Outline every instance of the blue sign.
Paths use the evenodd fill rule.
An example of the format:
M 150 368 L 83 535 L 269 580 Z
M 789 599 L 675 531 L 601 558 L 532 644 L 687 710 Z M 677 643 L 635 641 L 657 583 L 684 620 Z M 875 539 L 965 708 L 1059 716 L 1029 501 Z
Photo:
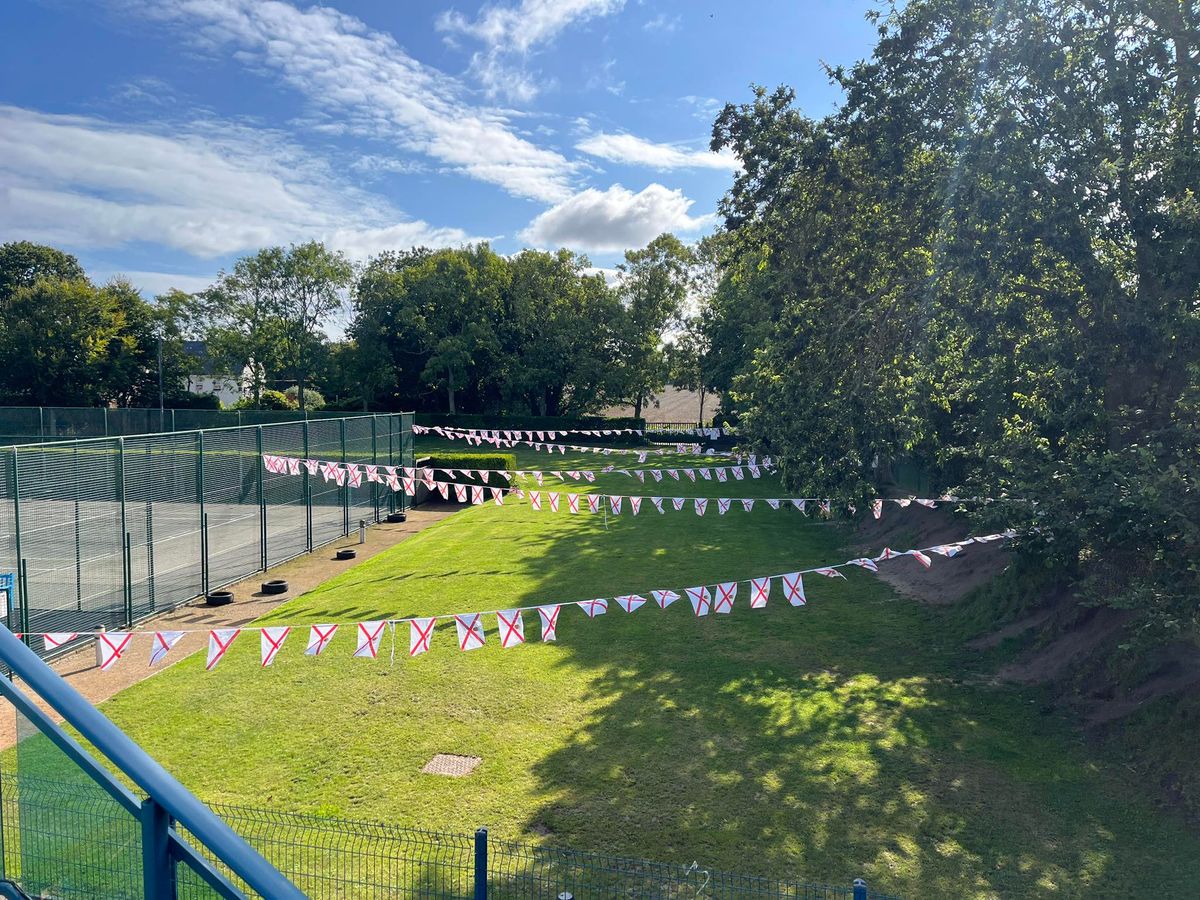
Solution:
M 0 573 L 0 602 L 4 609 L 11 612 L 12 603 L 14 599 L 14 594 L 13 590 L 14 582 L 14 576 L 10 573 Z

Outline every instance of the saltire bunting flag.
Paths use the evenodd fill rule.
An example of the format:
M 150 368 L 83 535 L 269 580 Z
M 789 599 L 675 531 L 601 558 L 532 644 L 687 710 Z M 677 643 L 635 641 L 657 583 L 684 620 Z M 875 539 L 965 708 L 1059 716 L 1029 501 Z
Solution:
M 310 627 L 310 634 L 308 644 L 305 651 L 306 655 L 314 656 L 319 655 L 327 648 L 338 628 L 337 624 L 315 624 Z
M 827 499 L 819 502 L 819 508 L 822 514 L 829 516 L 831 513 L 831 501 Z
M 603 599 L 595 599 L 587 601 L 580 601 L 576 604 L 587 614 L 589 618 L 594 618 L 607 612 L 607 601 Z
M 754 503 L 754 499 L 742 499 L 741 502 L 745 511 L 750 513 L 753 509 Z
M 586 481 L 590 483 L 595 483 L 595 473 L 590 471 L 584 471 L 582 473 Z
M 261 667 L 265 668 L 271 665 L 291 630 L 291 626 L 280 626 L 276 627 L 264 627 L 260 633 Z
M 149 666 L 153 666 L 162 660 L 167 654 L 184 636 L 187 632 L 177 631 L 155 631 L 149 661 Z
M 791 606 L 801 606 L 806 605 L 806 599 L 801 572 L 787 574 L 782 576 L 782 582 L 785 596 Z
M 416 485 L 415 478 L 407 476 L 402 478 L 403 484 L 403 489 L 404 493 L 410 496 L 414 496 L 416 492 L 415 489 Z M 463 499 L 465 500 L 465 494 Z
M 311 476 L 315 476 L 318 471 L 319 462 L 317 460 L 305 459 L 303 462 L 308 474 Z
M 702 617 L 708 615 L 712 605 L 712 599 L 707 587 L 702 587 L 686 588 L 685 592 L 693 608 L 694 612 L 697 617 Z
M 739 481 L 744 480 L 744 475 L 742 467 L 736 466 L 731 469 L 733 475 L 735 479 Z
M 732 613 L 737 591 L 738 582 L 730 582 L 716 585 L 716 596 L 713 611 L 719 614 L 727 614 Z
M 677 511 L 682 510 L 684 506 L 686 498 L 680 497 L 673 497 L 672 502 L 673 508 Z
M 449 494 L 449 485 L 445 482 L 438 482 L 437 484 L 438 492 L 444 500 L 448 500 Z
M 806 501 L 803 499 L 792 499 L 791 501 L 794 507 L 802 513 L 802 514 L 807 515 L 806 508 Z
M 663 498 L 659 497 L 650 497 L 652 503 L 660 514 L 664 513 L 663 504 Z
M 770 577 L 753 578 L 750 583 L 750 608 L 757 609 L 766 607 L 768 602 L 770 590 L 770 585 L 771 581 Z
M 301 460 L 294 458 L 288 458 L 288 475 L 298 476 L 300 474 L 301 464 Z
M 530 491 L 529 494 L 530 505 L 533 510 L 538 511 L 542 510 L 541 495 L 541 491 Z
M 101 656 L 100 669 L 105 672 L 120 659 L 132 640 L 132 633 L 114 632 L 101 632 L 97 635 Z
M 393 472 L 391 472 L 386 474 L 386 482 L 390 489 L 394 491 L 400 491 L 401 487 L 399 476 Z
M 888 560 L 902 554 L 899 554 L 889 548 L 885 547 L 881 553 L 876 559 L 876 561 L 883 560 Z
M 556 634 L 557 622 L 560 610 L 560 605 L 545 606 L 538 607 L 538 611 L 541 625 L 541 639 L 543 642 L 552 641 L 556 641 Z
M 579 495 L 567 493 L 567 497 L 568 509 L 571 514 L 579 514 Z
M 663 479 L 663 473 L 657 469 L 652 469 L 651 473 L 653 477 L 656 482 L 661 482 Z
M 367 480 L 373 483 L 379 483 L 381 480 L 379 473 L 379 465 L 365 464 L 364 467 Z
M 478 613 L 470 614 L 455 615 L 458 642 L 460 651 L 467 651 L 480 648 L 485 645 L 485 638 L 482 615 Z
M 874 499 L 872 502 L 872 511 L 874 519 L 878 520 L 882 517 L 883 503 L 882 499 Z
M 726 470 L 723 468 L 716 468 L 715 471 L 717 478 L 718 482 L 726 482 L 727 480 Z
M 611 511 L 614 515 L 620 514 L 622 507 L 622 503 L 623 497 L 615 495 L 609 497 L 609 500 Z
M 635 470 L 631 473 L 642 483 L 645 484 L 645 474 L 643 470 Z
M 43 635 L 44 647 L 46 651 L 56 649 L 78 637 L 78 633 L 74 632 L 52 632 Z
M 601 495 L 589 494 L 587 497 L 587 501 L 589 513 L 598 513 L 600 509 Z
M 360 487 L 362 482 L 362 473 L 358 466 L 353 464 L 347 464 L 347 473 L 349 485 L 353 487 Z
M 704 516 L 708 502 L 706 498 L 695 498 L 694 503 L 695 511 L 698 516 Z
M 497 611 L 497 621 L 500 633 L 501 647 L 507 649 L 525 642 L 522 612 L 518 610 Z
M 630 496 L 629 498 L 631 511 L 634 516 L 639 515 L 642 498 L 639 496 Z
M 752 477 L 756 479 L 760 477 L 760 470 L 758 466 L 752 464 L 747 467 Z
M 930 548 L 931 551 L 947 557 L 952 557 L 960 553 L 962 548 L 953 544 L 948 545 L 941 545 Z
M 852 564 L 857 565 L 872 572 L 878 572 L 878 567 L 874 560 L 867 558 L 860 558 L 849 561 Z
M 471 501 L 473 505 L 483 505 L 485 501 L 484 499 L 483 486 L 473 485 L 471 489 L 472 495 L 472 499 Z
M 694 469 L 684 469 L 684 474 L 688 477 L 690 481 L 695 482 L 696 480 L 696 474 Z
M 377 658 L 380 643 L 387 621 L 377 620 L 357 623 L 357 645 L 353 657 L 358 658 Z
M 913 501 L 920 505 L 924 506 L 928 508 L 936 508 L 936 502 L 931 499 L 916 499 Z
M 813 570 L 817 573 L 826 577 L 835 578 L 845 578 L 845 575 L 839 569 L 831 567 L 824 567 Z
M 236 637 L 240 634 L 240 628 L 220 629 L 210 630 L 206 670 L 211 671 L 223 657 Z
M 711 480 L 711 474 L 709 468 L 701 468 L 697 470 L 702 479 L 709 481 Z
M 503 492 L 501 488 L 491 487 L 490 490 L 494 504 L 498 506 L 503 506 Z
M 679 599 L 679 595 L 675 592 L 671 590 L 654 590 L 650 593 L 660 608 L 665 609 L 674 602 Z
M 346 470 L 338 466 L 334 470 L 334 478 L 338 486 L 344 486 L 346 479 Z
M 727 498 L 717 498 L 717 506 L 719 514 L 723 516 L 730 508 L 731 504 L 731 500 Z
M 430 643 L 437 617 L 429 617 L 410 620 L 410 658 L 426 652 L 430 649 Z
M 627 595 L 615 598 L 618 605 L 627 613 L 633 613 L 647 602 L 644 598 L 639 595 Z
M 457 503 L 465 503 L 467 500 L 467 485 L 455 484 L 454 486 Z
M 547 497 L 549 501 L 549 507 L 552 512 L 558 512 L 560 507 L 559 498 L 559 494 L 556 492 L 548 492 Z
M 913 556 L 921 565 L 927 569 L 931 567 L 932 561 L 929 556 L 919 550 L 912 550 L 908 553 Z
M 766 499 L 765 502 L 774 510 L 778 510 L 780 507 L 780 499 Z

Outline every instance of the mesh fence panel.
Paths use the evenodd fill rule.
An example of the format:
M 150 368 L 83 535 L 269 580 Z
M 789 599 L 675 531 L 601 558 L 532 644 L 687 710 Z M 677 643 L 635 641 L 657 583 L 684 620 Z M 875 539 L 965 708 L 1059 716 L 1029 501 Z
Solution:
M 364 478 L 357 488 L 310 474 L 303 465 L 298 475 L 266 473 L 261 453 L 342 462 L 411 464 L 411 416 L 366 416 L 70 442 L 19 445 L 0 449 L 0 574 L 13 573 L 17 588 L 6 619 L 16 632 L 83 632 L 124 627 L 344 535 L 362 519 L 372 523 L 403 502 L 387 488 Z M 41 639 L 30 644 L 43 653 Z

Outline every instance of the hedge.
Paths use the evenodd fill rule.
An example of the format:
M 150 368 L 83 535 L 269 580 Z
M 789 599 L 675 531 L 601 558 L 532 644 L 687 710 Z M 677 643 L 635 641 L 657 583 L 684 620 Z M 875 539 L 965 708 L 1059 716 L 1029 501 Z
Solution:
M 517 468 L 515 455 L 506 453 L 439 452 L 428 456 L 418 455 L 418 465 L 427 468 L 475 469 L 513 471 Z
M 562 431 L 576 429 L 631 428 L 645 430 L 645 418 L 624 417 L 620 418 L 606 418 L 597 416 L 581 417 L 508 416 L 480 414 L 416 413 L 414 420 L 416 424 L 424 426 L 440 425 L 468 428 L 506 430 L 549 430 Z

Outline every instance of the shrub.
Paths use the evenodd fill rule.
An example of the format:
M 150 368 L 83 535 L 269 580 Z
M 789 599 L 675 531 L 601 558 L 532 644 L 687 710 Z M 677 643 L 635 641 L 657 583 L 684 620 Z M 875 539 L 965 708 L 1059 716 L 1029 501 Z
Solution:
M 254 401 L 253 397 L 244 397 L 236 402 L 233 407 L 234 409 L 251 410 L 256 409 L 286 411 L 294 410 L 298 407 L 295 402 L 284 393 L 273 390 L 263 390 L 258 402 Z
M 464 453 L 446 452 L 432 454 L 425 456 L 418 455 L 417 459 L 418 465 L 433 468 L 476 469 L 508 471 L 516 471 L 516 455 L 505 453 Z
M 306 406 L 306 410 L 310 412 L 320 410 L 326 407 L 326 401 L 322 394 L 311 388 L 305 388 L 304 395 Z M 299 390 L 297 386 L 290 386 L 283 392 L 291 404 L 291 409 L 299 409 Z

